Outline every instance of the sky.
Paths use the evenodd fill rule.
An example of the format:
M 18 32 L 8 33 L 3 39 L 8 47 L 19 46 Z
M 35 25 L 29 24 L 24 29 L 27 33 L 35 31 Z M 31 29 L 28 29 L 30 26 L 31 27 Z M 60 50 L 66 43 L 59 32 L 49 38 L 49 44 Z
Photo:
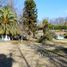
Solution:
M 36 6 L 37 4 L 38 16 L 38 20 L 43 20 L 44 18 L 48 18 L 52 19 L 52 18 L 65 17 L 67 16 L 67 0 L 35 0 Z M 24 1 L 26 0 L 14 0 L 15 9 L 17 9 L 18 14 L 20 14 L 24 11 L 22 11 L 24 7 Z

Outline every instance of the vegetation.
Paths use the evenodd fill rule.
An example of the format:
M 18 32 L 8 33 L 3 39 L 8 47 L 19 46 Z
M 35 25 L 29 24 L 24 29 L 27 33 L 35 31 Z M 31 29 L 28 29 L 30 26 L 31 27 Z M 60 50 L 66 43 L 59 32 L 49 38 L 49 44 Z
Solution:
M 49 24 L 49 28 L 52 30 L 62 30 L 62 29 L 66 30 L 67 28 L 66 22 L 67 23 L 66 21 L 64 24 L 55 24 L 57 25 L 53 24 Z
M 29 35 L 30 35 L 32 31 L 33 35 L 34 36 L 35 36 L 36 28 L 37 16 L 37 12 L 36 5 L 34 1 L 35 0 L 25 0 L 23 13 L 23 26 L 25 30 L 26 30 Z
M 40 37 L 39 42 L 45 42 L 47 40 L 52 40 L 52 34 L 49 30 L 49 26 L 48 21 L 47 19 L 44 19 L 42 23 L 43 23 L 43 36 Z
M 64 38 L 67 38 L 67 32 L 65 35 L 64 33 Z
M 49 25 L 48 20 L 44 19 L 46 20 L 43 20 L 43 26 L 44 24 L 43 29 L 43 34 L 45 35 L 43 35 L 45 39 L 50 40 L 52 39 L 51 32 L 49 30 Z
M 66 31 L 67 27 L 67 26 L 63 25 L 59 24 L 61 25 L 53 25 L 54 29 L 56 30 L 60 30 L 65 29 Z
M 8 6 L 3 6 L 3 4 L 0 8 L 0 35 L 9 35 L 11 36 L 10 39 L 14 41 L 5 42 L 3 41 L 1 44 L 0 47 L 2 46 L 2 48 L 0 48 L 0 50 L 1 50 L 3 54 L 1 54 L 0 55 L 0 62 L 4 62 L 3 63 L 0 63 L 1 66 L 10 67 L 14 66 L 12 65 L 13 61 L 15 64 L 14 64 L 16 67 L 18 63 L 18 66 L 23 67 L 67 67 L 67 51 L 66 44 L 67 46 L 67 41 L 66 39 L 62 40 L 55 40 L 56 39 L 58 34 L 57 32 L 60 32 L 59 35 L 63 29 L 65 31 L 67 32 L 67 24 L 66 20 L 64 24 L 54 24 L 48 23 L 50 22 L 46 19 L 45 18 L 42 22 L 42 27 L 39 29 L 38 30 L 36 29 L 40 27 L 38 26 L 37 25 L 37 12 L 36 5 L 34 0 L 25 0 L 24 3 L 23 15 L 20 21 L 23 25 L 22 27 L 22 25 L 18 23 L 18 20 L 17 15 L 13 8 L 12 0 L 9 0 Z M 27 37 L 29 35 L 30 35 L 33 34 L 33 37 L 37 37 L 37 39 L 36 39 L 32 38 L 29 40 L 27 40 Z M 63 32 L 65 38 L 67 38 L 67 33 Z M 22 31 L 22 35 L 17 35 L 20 34 L 20 29 L 21 28 L 24 28 L 22 29 L 21 29 Z M 6 2 L 4 1 L 6 0 L 0 0 L 0 5 L 2 1 Z M 53 37 L 54 38 L 56 38 L 52 41 L 51 41 Z M 3 45 L 3 42 L 6 44 L 8 45 Z M 22 41 L 21 39 L 26 40 L 26 41 Z M 38 36 L 41 36 L 40 39 Z M 37 43 L 37 42 L 38 39 L 38 42 L 41 42 L 39 43 Z M 5 55 L 4 54 L 8 54 L 7 56 Z M 4 41 L 6 39 L 7 40 L 5 37 Z M 8 62 L 5 63 L 5 61 L 6 61 Z M 27 35 L 24 34 L 29 34 L 26 36 Z M 6 66 L 4 65 L 7 64 Z M 61 20 L 60 22 L 62 22 Z M 62 21 L 62 18 L 61 19 Z M 1 36 L 0 37 L 2 38 Z M 18 41 L 15 41 L 16 40 Z
M 17 18 L 16 13 L 12 11 L 10 7 L 6 6 L 1 8 L 0 9 L 0 34 L 9 35 L 14 35 L 19 34 L 19 31 L 17 23 Z
M 20 34 L 20 29 L 19 29 L 17 21 L 18 21 L 17 15 L 16 12 L 14 12 L 13 6 L 15 6 L 11 4 L 13 4 L 12 1 L 12 0 L 11 1 L 10 3 L 10 0 L 8 4 L 7 5 L 9 6 L 1 6 L 0 9 L 0 36 L 1 34 L 6 35 L 10 35 L 14 36 L 15 35 Z M 38 27 L 37 26 L 37 11 L 36 4 L 34 0 L 25 0 L 24 3 L 23 15 L 21 19 L 22 19 L 23 23 L 22 22 L 23 26 L 22 26 L 24 31 L 27 31 L 24 33 L 27 33 L 29 35 L 33 34 L 33 37 L 35 37 L 35 34 Z M 60 24 L 61 23 L 60 19 L 61 20 L 64 18 L 59 18 L 59 24 L 54 24 L 56 25 L 47 22 L 49 21 L 46 19 L 43 20 L 42 25 L 43 35 L 40 39 L 40 41 L 43 40 L 41 41 L 46 40 L 52 40 L 52 36 L 55 37 L 56 37 L 53 32 L 50 31 L 53 30 L 63 30 L 61 29 L 67 30 L 67 22 L 65 21 L 64 23 Z M 6 5 L 6 3 L 5 0 L 2 1 L 5 2 Z M 64 36 L 66 37 L 66 33 Z M 3 4 L 1 3 L 0 3 L 1 5 Z

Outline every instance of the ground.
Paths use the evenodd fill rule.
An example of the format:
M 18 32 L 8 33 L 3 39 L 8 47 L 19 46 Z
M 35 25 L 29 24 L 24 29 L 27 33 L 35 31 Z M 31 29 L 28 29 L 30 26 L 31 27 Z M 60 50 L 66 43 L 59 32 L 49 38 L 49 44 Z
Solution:
M 12 58 L 13 61 L 10 61 L 14 63 L 12 63 L 12 67 L 67 67 L 67 48 L 64 48 L 67 46 L 66 43 L 67 45 L 66 41 L 65 44 L 61 43 L 63 44 L 56 42 L 58 41 L 55 42 L 54 40 L 54 44 L 51 42 L 47 42 L 52 44 L 46 44 L 46 45 L 34 42 L 30 41 L 25 41 L 19 42 L 21 41 L 17 42 L 19 41 L 11 41 L 9 42 L 0 42 L 0 55 L 2 55 L 2 54 L 6 56 L 8 58 Z M 2 60 L 4 61 L 4 57 Z M 9 63 L 9 60 L 8 61 Z M 8 64 L 7 65 L 8 67 Z

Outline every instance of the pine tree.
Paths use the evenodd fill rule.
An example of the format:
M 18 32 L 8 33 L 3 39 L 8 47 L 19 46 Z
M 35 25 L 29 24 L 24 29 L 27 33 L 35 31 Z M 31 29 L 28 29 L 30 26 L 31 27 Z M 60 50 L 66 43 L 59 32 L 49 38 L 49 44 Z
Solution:
M 34 37 L 35 35 L 36 28 L 37 16 L 37 12 L 36 5 L 34 1 L 35 0 L 25 0 L 23 13 L 23 17 L 24 21 L 23 20 L 23 25 L 25 29 L 26 30 L 27 30 L 30 35 L 30 32 L 34 33 L 33 34 Z

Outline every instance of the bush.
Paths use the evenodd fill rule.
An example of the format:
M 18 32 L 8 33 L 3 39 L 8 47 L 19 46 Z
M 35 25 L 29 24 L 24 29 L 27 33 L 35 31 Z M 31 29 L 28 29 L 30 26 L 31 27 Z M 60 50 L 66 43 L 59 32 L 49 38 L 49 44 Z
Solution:
M 67 38 L 67 32 L 65 35 L 64 33 L 64 38 Z
M 53 37 L 52 36 L 51 32 L 47 32 L 45 35 L 41 36 L 38 40 L 39 43 L 44 43 L 48 40 L 51 41 Z

